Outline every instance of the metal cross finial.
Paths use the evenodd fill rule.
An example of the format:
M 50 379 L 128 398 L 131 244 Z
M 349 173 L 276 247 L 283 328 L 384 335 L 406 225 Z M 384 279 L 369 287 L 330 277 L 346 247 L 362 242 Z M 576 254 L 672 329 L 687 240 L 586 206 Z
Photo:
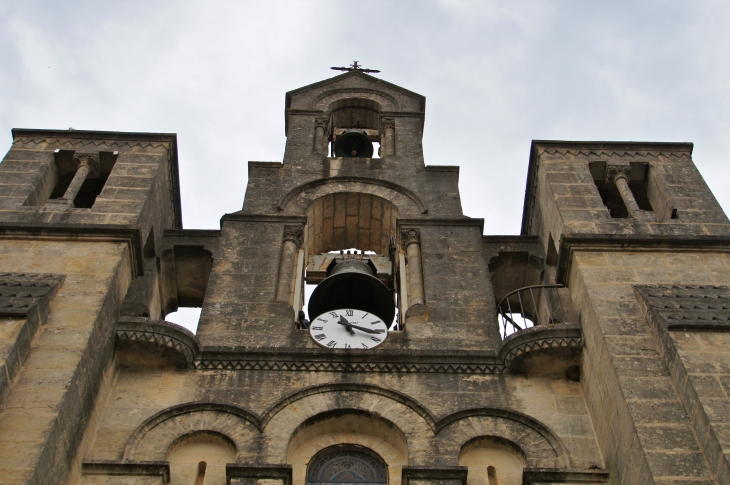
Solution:
M 331 67 L 332 70 L 347 71 L 347 72 L 356 71 L 367 73 L 378 73 L 381 71 L 377 70 L 364 68 L 363 69 L 356 59 L 350 67 Z

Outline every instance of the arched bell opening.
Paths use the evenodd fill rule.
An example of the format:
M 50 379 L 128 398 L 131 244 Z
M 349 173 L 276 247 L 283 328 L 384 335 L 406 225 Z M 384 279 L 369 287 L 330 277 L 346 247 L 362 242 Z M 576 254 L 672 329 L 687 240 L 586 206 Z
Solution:
M 468 467 L 467 485 L 521 485 L 523 469 L 528 465 L 523 451 L 516 444 L 499 437 L 485 436 L 472 439 L 463 446 L 459 455 L 458 465 Z
M 395 314 L 395 289 L 393 257 L 398 209 L 392 202 L 376 195 L 361 193 L 336 193 L 322 196 L 311 203 L 307 210 L 307 221 L 305 232 L 306 261 L 304 279 L 307 285 L 302 294 L 301 308 L 306 310 L 310 320 L 323 312 L 339 308 L 354 308 L 377 315 L 390 326 Z
M 380 146 L 382 137 L 381 116 L 381 105 L 373 100 L 358 98 L 346 98 L 331 103 L 328 110 L 329 114 L 328 123 L 329 131 L 327 135 L 330 144 L 329 153 L 331 157 L 356 158 L 380 158 Z

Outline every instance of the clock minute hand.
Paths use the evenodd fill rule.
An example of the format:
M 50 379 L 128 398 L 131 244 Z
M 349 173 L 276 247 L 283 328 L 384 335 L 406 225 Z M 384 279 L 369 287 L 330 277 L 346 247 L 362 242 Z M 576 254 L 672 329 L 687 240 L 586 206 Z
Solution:
M 344 323 L 341 321 L 337 323 L 339 323 L 348 327 L 348 328 L 352 328 L 360 330 L 367 333 L 375 334 L 379 334 L 383 333 L 383 330 L 377 329 L 378 330 L 372 329 L 371 329 L 348 323 Z

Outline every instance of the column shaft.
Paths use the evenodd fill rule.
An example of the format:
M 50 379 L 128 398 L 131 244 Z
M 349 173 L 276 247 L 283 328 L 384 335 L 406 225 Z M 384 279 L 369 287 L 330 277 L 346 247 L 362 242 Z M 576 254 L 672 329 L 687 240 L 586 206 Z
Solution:
M 297 244 L 293 241 L 288 239 L 283 242 L 282 248 L 277 287 L 276 294 L 276 300 L 281 302 L 290 303 L 291 284 L 297 249 Z
M 406 247 L 408 282 L 408 291 L 409 307 L 416 304 L 424 304 L 424 296 L 421 258 L 420 243 L 412 242 Z
M 78 168 L 72 180 L 64 194 L 63 199 L 67 200 L 72 202 L 76 197 L 81 187 L 85 181 L 90 171 L 88 166 L 82 163 Z
M 615 178 L 615 183 L 618 190 L 631 217 L 636 219 L 641 213 L 641 211 L 637 204 L 633 195 L 628 185 L 627 179 L 622 176 Z

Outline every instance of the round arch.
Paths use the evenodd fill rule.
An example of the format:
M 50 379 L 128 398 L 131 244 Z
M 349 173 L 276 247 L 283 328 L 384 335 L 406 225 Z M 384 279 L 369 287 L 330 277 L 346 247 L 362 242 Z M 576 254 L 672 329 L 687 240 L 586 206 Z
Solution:
M 165 461 L 172 445 L 191 433 L 203 432 L 216 433 L 231 441 L 238 453 L 245 453 L 254 440 L 260 433 L 259 419 L 251 413 L 239 407 L 214 403 L 198 402 L 200 403 L 189 403 L 168 408 L 153 415 L 138 427 L 128 440 L 124 454 L 124 460 Z
M 293 433 L 288 443 L 287 462 L 293 466 L 293 485 L 305 485 L 309 468 L 316 456 L 325 450 L 334 446 L 361 447 L 372 452 L 381 458 L 387 467 L 389 485 L 399 485 L 401 480 L 402 467 L 408 464 L 408 445 L 405 435 L 395 424 L 372 413 L 354 409 L 339 409 L 318 414 L 302 422 Z
M 473 440 L 486 437 L 504 443 L 510 443 L 524 454 L 527 465 L 531 468 L 566 468 L 572 466 L 570 456 L 566 447 L 553 431 L 547 426 L 531 417 L 514 411 L 503 409 L 488 409 L 484 408 L 462 411 L 446 417 L 439 422 L 437 437 L 443 454 L 452 457 L 456 461 L 464 445 Z
M 353 193 L 372 194 L 390 201 L 397 207 L 400 216 L 415 216 L 428 213 L 428 209 L 416 194 L 402 186 L 389 181 L 350 176 L 336 176 L 316 180 L 297 186 L 281 198 L 277 205 L 277 209 L 285 214 L 302 215 L 311 202 L 325 195 L 337 193 Z

